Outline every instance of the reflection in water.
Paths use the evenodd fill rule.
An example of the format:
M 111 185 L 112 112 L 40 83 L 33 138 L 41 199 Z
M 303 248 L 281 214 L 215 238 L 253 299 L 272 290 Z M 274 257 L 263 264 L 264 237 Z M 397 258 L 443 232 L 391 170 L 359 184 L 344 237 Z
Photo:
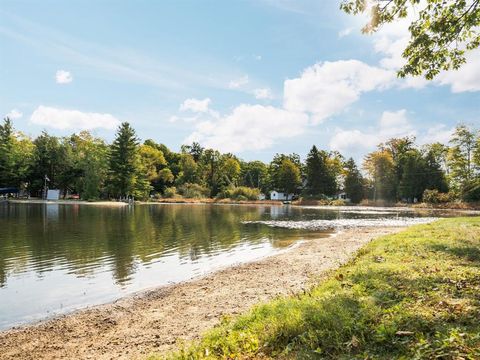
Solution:
M 218 267 L 267 255 L 303 237 L 305 232 L 271 228 L 258 224 L 246 227 L 242 221 L 292 217 L 290 207 L 197 205 L 149 205 L 130 207 L 104 207 L 50 204 L 11 204 L 0 206 L 0 328 L 43 317 L 48 313 L 62 312 L 78 307 L 112 300 L 133 291 L 187 279 Z
M 285 206 L 172 205 L 144 205 L 132 207 L 102 207 L 77 205 L 1 204 L 0 212 L 0 328 L 6 328 L 16 324 L 43 318 L 49 315 L 69 311 L 83 306 L 107 302 L 138 290 L 185 280 L 220 267 L 265 256 L 292 244 L 299 239 L 318 238 L 329 234 L 299 229 L 295 230 L 271 227 L 258 223 L 243 224 L 244 222 L 277 220 L 308 221 L 318 219 L 370 218 L 390 216 L 397 217 L 400 213 L 394 212 L 388 215 L 372 212 L 363 214 Z

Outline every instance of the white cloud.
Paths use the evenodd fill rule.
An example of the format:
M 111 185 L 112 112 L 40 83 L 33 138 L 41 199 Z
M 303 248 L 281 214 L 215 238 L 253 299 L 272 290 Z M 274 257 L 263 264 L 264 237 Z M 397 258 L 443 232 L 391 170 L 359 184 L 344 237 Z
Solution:
M 363 92 L 387 88 L 395 82 L 394 72 L 370 66 L 360 61 L 353 60 L 319 63 L 306 69 L 299 78 L 286 80 L 284 84 L 284 95 L 283 108 L 257 105 L 241 105 L 236 107 L 230 115 L 222 116 L 208 108 L 208 101 L 202 100 L 201 107 L 198 99 L 190 99 L 181 106 L 180 110 L 195 108 L 205 110 L 201 115 L 208 114 L 214 118 L 202 120 L 198 116 L 193 119 L 184 119 L 174 116 L 169 120 L 173 122 L 181 120 L 185 122 L 196 122 L 195 128 L 192 134 L 187 138 L 186 142 L 198 141 L 205 146 L 211 147 L 224 151 L 238 151 L 263 149 L 271 146 L 279 139 L 294 137 L 304 132 L 309 125 L 316 124 L 344 110 L 358 99 Z M 251 91 L 259 100 L 273 97 L 269 88 L 258 88 Z M 387 112 L 385 122 L 392 121 Z
M 416 129 L 407 116 L 407 111 L 404 109 L 396 111 L 384 111 L 377 125 L 360 129 L 347 129 L 337 128 L 334 135 L 331 139 L 329 145 L 331 150 L 341 151 L 344 155 L 357 157 L 362 156 L 366 153 L 375 149 L 378 144 L 385 142 L 389 139 L 408 136 L 415 136 L 417 144 L 422 145 L 437 142 L 448 144 L 454 129 L 444 124 L 439 124 L 431 126 L 426 129 Z
M 186 112 L 193 113 L 193 116 L 171 116 L 168 122 L 178 122 L 191 123 L 200 121 L 203 118 L 207 117 L 216 119 L 219 118 L 219 113 L 216 111 L 209 108 L 212 99 L 208 98 L 202 99 L 188 98 L 180 105 L 179 110 L 181 112 Z
M 353 27 L 350 27 L 343 29 L 340 31 L 339 30 L 338 37 L 341 38 L 342 38 L 349 35 L 350 34 L 351 34 L 354 29 Z
M 405 88 L 422 88 L 428 85 L 445 86 L 449 86 L 453 93 L 480 91 L 480 48 L 466 53 L 466 58 L 467 62 L 458 70 L 442 71 L 437 77 L 430 81 L 421 76 L 413 77 L 408 77 L 400 82 L 399 86 Z M 384 56 L 380 61 L 380 64 L 383 68 L 395 71 L 402 67 L 407 62 L 402 56 L 403 51 L 410 41 L 410 33 L 408 29 L 409 24 L 414 20 L 413 12 L 406 18 L 401 20 L 386 24 L 374 35 L 373 40 L 374 48 L 376 52 Z
M 395 111 L 387 111 L 383 112 L 377 126 L 360 130 L 356 129 L 351 129 L 345 130 L 338 127 L 329 144 L 331 150 L 336 150 L 346 154 L 361 154 L 374 149 L 378 144 L 384 142 L 393 137 L 416 136 L 416 131 L 407 118 L 407 113 L 405 109 Z
M 120 121 L 110 114 L 92 113 L 87 113 L 76 110 L 68 110 L 44 106 L 40 106 L 31 114 L 30 122 L 37 125 L 40 125 L 62 130 L 70 129 L 79 130 L 89 130 L 98 128 L 113 129 L 117 127 L 120 123 Z
M 63 70 L 58 70 L 55 75 L 56 83 L 61 84 L 67 84 L 72 82 L 73 80 L 73 78 L 70 72 Z
M 249 83 L 249 79 L 248 75 L 245 75 L 235 80 L 231 80 L 228 85 L 229 88 L 232 89 L 238 89 Z
M 373 35 L 373 40 L 374 50 L 384 56 L 380 61 L 380 65 L 386 69 L 397 70 L 405 64 L 405 60 L 402 56 L 403 49 L 407 46 L 410 38 L 408 27 L 413 19 L 414 18 L 409 17 L 385 24 L 378 32 Z
M 190 111 L 196 113 L 205 113 L 209 111 L 209 104 L 211 103 L 211 99 L 210 98 L 206 98 L 202 100 L 197 99 L 193 98 L 189 98 L 191 99 L 186 99 L 180 106 L 179 110 L 182 111 Z
M 447 72 L 442 72 L 435 81 L 441 85 L 450 85 L 452 93 L 469 92 L 480 91 L 480 49 L 476 49 L 466 54 L 466 62 L 460 69 Z
M 184 142 L 189 143 L 196 141 L 205 146 L 217 149 L 224 152 L 240 152 L 246 150 L 260 150 L 270 147 L 280 140 L 297 136 L 303 133 L 308 124 L 308 117 L 306 114 L 289 111 L 269 106 L 243 104 L 236 107 L 231 114 L 216 120 L 206 121 L 197 124 L 195 130 Z
M 379 122 L 380 129 L 379 134 L 380 137 L 386 139 L 390 137 L 412 135 L 413 133 L 413 129 L 407 118 L 407 111 L 404 109 L 396 111 L 384 111 Z
M 174 123 L 178 122 L 191 123 L 195 122 L 200 118 L 197 116 L 183 117 L 175 116 L 171 116 L 168 120 L 169 122 Z
M 331 150 L 339 151 L 345 155 L 360 154 L 365 152 L 365 150 L 369 150 L 375 148 L 376 145 L 381 142 L 378 138 L 377 134 L 366 132 L 356 129 L 350 130 L 346 130 L 338 128 L 333 136 L 330 141 L 329 146 Z
M 366 64 L 357 60 L 339 60 L 341 61 L 318 63 L 306 69 L 299 78 L 286 80 L 284 84 L 284 108 L 291 111 L 311 113 L 313 122 L 319 123 L 331 116 L 340 112 L 359 99 L 360 94 L 368 91 L 384 89 L 392 85 L 395 79 L 393 72 Z
M 273 95 L 270 89 L 268 88 L 259 88 L 253 90 L 253 93 L 256 99 L 273 99 Z
M 17 109 L 12 109 L 10 112 L 5 115 L 7 117 L 11 119 L 12 120 L 20 118 L 23 116 L 23 113 L 21 112 Z
M 427 132 L 417 139 L 419 144 L 427 144 L 432 143 L 439 142 L 443 144 L 448 144 L 449 140 L 450 142 L 451 137 L 455 130 L 455 128 L 450 128 L 443 124 L 439 124 L 432 127 L 428 128 Z

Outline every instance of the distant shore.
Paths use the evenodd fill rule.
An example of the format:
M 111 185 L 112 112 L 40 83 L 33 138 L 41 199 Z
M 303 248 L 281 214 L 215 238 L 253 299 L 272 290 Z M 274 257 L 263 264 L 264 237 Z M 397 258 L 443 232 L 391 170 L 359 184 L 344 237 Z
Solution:
M 313 207 L 318 209 L 335 210 L 342 210 L 357 209 L 365 210 L 369 209 L 373 210 L 392 209 L 410 211 L 426 211 L 430 210 L 449 211 L 453 211 L 466 214 L 471 213 L 476 214 L 480 209 L 480 203 L 461 203 L 429 204 L 424 203 L 410 204 L 399 203 L 389 204 L 377 203 L 371 202 L 359 204 L 331 205 L 325 205 L 322 201 L 312 200 L 295 200 L 288 205 L 303 207 Z M 152 205 L 159 204 L 227 204 L 250 205 L 273 205 L 280 206 L 284 205 L 282 201 L 274 200 L 241 200 L 223 199 L 201 198 L 166 198 L 164 199 L 157 199 L 149 201 L 135 201 L 135 204 L 145 205 L 146 204 Z M 122 207 L 128 205 L 128 203 L 120 201 L 103 200 L 99 201 L 71 200 L 57 200 L 25 199 L 8 199 L 7 201 L 11 203 L 51 204 L 78 205 L 85 205 Z
M 104 206 L 108 206 L 119 207 L 126 206 L 129 204 L 124 202 L 110 201 L 92 201 L 92 202 L 81 200 L 54 200 L 28 199 L 8 199 L 8 203 L 21 204 L 51 204 L 74 205 L 85 205 Z

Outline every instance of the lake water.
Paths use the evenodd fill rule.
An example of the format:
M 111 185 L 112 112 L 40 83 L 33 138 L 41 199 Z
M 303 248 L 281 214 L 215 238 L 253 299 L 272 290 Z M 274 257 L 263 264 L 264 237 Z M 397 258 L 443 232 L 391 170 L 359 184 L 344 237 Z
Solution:
M 334 223 L 351 219 L 380 219 L 395 221 L 410 219 L 414 214 L 395 211 L 337 211 L 287 206 L 209 205 L 142 205 L 119 207 L 105 207 L 84 205 L 36 204 L 0 204 L 0 330 L 87 306 L 108 302 L 140 290 L 178 282 L 233 264 L 250 261 L 273 254 L 294 245 L 297 241 L 330 236 L 332 229 L 303 226 L 283 226 L 289 224 L 317 223 L 320 219 Z

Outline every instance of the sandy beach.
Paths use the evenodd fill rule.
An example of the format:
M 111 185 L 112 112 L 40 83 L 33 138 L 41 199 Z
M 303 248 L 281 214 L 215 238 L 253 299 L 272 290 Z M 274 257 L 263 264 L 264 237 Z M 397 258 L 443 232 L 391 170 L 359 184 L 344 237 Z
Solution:
M 107 201 L 97 201 L 91 202 L 80 200 L 57 200 L 53 201 L 49 200 L 31 199 L 25 199 L 19 200 L 13 199 L 9 199 L 7 202 L 15 204 L 15 203 L 20 204 L 51 204 L 74 205 L 79 205 L 102 206 L 106 206 L 119 207 L 126 206 L 129 204 L 125 202 Z
M 180 343 L 197 338 L 201 333 L 217 324 L 223 316 L 233 316 L 245 311 L 254 304 L 279 296 L 301 291 L 328 271 L 346 261 L 363 245 L 376 237 L 400 231 L 399 227 L 391 228 L 369 228 L 345 230 L 331 237 L 306 241 L 289 251 L 254 262 L 228 268 L 191 281 L 160 288 L 118 300 L 116 302 L 90 308 L 29 326 L 11 329 L 0 333 L 0 358 L 5 359 L 128 359 L 141 359 L 154 352 L 160 353 L 173 349 Z

